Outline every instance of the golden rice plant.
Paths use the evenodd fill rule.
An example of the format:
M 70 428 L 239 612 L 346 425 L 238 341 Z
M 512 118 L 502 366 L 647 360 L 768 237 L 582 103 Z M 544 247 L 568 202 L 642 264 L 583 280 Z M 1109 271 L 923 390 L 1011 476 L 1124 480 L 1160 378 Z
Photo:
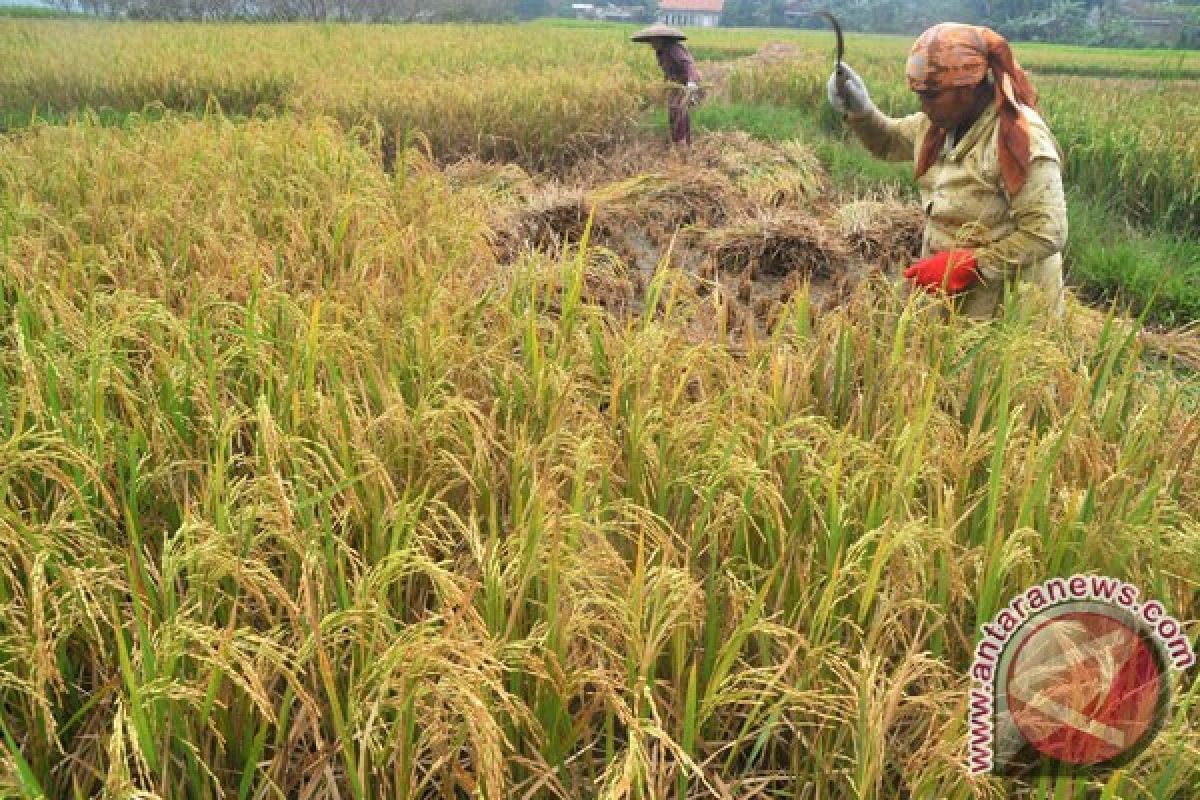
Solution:
M 345 124 L 379 126 L 392 136 L 423 135 L 439 158 L 454 159 L 471 153 L 486 158 L 519 159 L 534 167 L 553 165 L 628 137 L 647 90 L 629 68 L 636 61 L 647 67 L 653 56 L 621 39 L 584 41 L 582 32 L 546 30 L 534 35 L 509 26 L 480 31 L 466 26 L 421 26 L 417 37 L 398 28 L 377 26 L 109 25 L 69 22 L 47 25 L 23 21 L 1 21 L 0 42 L 10 43 L 14 66 L 0 81 L 5 127 L 21 126 L 40 116 L 55 119 L 86 108 L 113 115 L 171 110 L 202 113 L 215 107 L 230 115 L 289 112 L 333 117 Z
M 930 302 L 866 290 L 840 311 L 816 317 L 800 291 L 766 338 L 722 341 L 720 295 L 698 293 L 693 275 L 662 267 L 647 284 L 640 315 L 618 320 L 585 298 L 607 268 L 580 243 L 559 260 L 532 256 L 501 270 L 488 253 L 479 191 L 458 188 L 416 148 L 399 152 L 391 175 L 355 132 L 302 116 L 239 124 L 214 116 L 103 128 L 87 118 L 1 140 L 0 535 L 0 777 L 5 795 L 36 797 L 781 797 L 1184 797 L 1200 780 L 1200 715 L 1185 694 L 1153 747 L 1110 779 L 1049 781 L 1025 789 L 965 774 L 967 669 L 978 624 L 1027 584 L 1075 571 L 1105 572 L 1138 584 L 1196 630 L 1200 544 L 1197 379 L 1146 364 L 1135 331 L 1072 314 L 1058 323 L 1027 302 L 988 326 L 942 321 Z

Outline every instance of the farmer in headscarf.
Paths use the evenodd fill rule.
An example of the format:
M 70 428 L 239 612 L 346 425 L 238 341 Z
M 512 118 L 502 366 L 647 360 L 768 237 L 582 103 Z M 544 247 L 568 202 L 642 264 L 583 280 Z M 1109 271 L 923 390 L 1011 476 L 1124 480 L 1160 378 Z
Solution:
M 668 100 L 668 118 L 672 144 L 690 145 L 691 137 L 689 108 L 698 102 L 700 74 L 689 51 L 682 43 L 687 36 L 675 28 L 656 23 L 636 33 L 631 37 L 634 42 L 647 42 L 653 46 L 658 63 L 667 81 L 683 85 L 682 90 L 672 90 Z
M 952 295 L 962 312 L 980 319 L 994 316 L 1006 291 L 1020 278 L 1042 287 L 1057 314 L 1063 311 L 1062 251 L 1068 231 L 1058 145 L 1036 108 L 1036 94 L 1003 37 L 988 28 L 946 22 L 926 30 L 912 46 L 906 69 L 909 88 L 917 94 L 923 111 L 900 119 L 888 118 L 873 105 L 861 77 L 840 62 L 827 85 L 829 101 L 874 155 L 891 161 L 913 160 L 920 197 L 927 217 L 920 260 L 905 270 L 904 278 L 929 292 Z

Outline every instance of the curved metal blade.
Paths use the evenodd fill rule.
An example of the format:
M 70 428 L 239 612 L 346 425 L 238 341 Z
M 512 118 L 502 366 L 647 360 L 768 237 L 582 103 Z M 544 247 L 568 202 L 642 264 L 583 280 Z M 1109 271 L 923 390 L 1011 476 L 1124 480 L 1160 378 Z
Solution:
M 814 15 L 823 17 L 829 21 L 835 31 L 837 46 L 835 66 L 843 62 L 844 48 L 844 40 L 842 30 L 840 25 L 834 16 L 829 11 L 815 11 Z

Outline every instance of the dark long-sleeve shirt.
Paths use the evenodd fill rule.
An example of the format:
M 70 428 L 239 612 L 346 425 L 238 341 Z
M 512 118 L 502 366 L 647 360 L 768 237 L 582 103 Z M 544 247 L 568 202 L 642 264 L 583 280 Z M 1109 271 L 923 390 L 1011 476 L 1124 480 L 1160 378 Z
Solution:
M 679 83 L 700 82 L 700 74 L 690 53 L 680 41 L 672 41 L 668 46 L 656 51 L 658 63 L 667 80 Z

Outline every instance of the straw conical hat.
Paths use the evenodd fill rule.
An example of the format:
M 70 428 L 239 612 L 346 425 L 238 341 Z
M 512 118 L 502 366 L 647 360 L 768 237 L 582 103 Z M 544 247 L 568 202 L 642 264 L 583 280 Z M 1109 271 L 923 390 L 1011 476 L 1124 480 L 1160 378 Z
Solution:
M 684 40 L 688 37 L 683 32 L 675 28 L 662 24 L 653 24 L 637 32 L 631 36 L 632 41 L 639 42 L 644 42 L 658 38 L 667 39 Z

